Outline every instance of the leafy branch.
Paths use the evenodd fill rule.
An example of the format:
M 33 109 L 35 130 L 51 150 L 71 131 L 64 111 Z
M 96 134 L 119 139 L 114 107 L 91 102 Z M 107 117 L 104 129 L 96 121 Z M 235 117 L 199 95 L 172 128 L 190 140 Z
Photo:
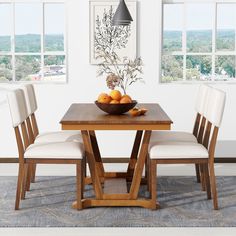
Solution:
M 121 60 L 116 52 L 121 49 L 127 47 L 128 40 L 131 34 L 131 30 L 130 26 L 113 26 L 112 21 L 114 14 L 112 6 L 111 6 L 108 12 L 104 8 L 103 18 L 101 19 L 97 15 L 96 22 L 94 42 L 95 48 L 96 58 L 102 62 L 98 66 L 97 76 L 107 75 L 106 81 L 108 88 L 113 89 L 116 87 L 120 87 L 126 95 L 127 87 L 131 85 L 137 81 L 143 79 L 138 76 L 143 73 L 142 68 L 143 64 L 141 58 L 136 58 L 135 60 L 131 60 L 126 57 Z

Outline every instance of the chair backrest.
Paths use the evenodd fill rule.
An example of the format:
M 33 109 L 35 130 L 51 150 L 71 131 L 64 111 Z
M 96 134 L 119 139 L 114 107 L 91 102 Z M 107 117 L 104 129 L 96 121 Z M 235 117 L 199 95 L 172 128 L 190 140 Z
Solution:
M 201 125 L 198 137 L 198 141 L 201 143 L 209 150 L 210 159 L 214 164 L 214 156 L 216 143 L 217 141 L 218 131 L 221 124 L 225 105 L 226 99 L 226 93 L 220 90 L 210 87 L 209 93 L 207 98 L 206 99 L 206 108 L 204 112 L 202 120 L 205 122 L 201 122 Z
M 33 143 L 33 133 L 30 122 L 28 114 L 25 96 L 24 91 L 21 89 L 18 89 L 8 92 L 8 99 L 12 120 L 12 121 L 15 132 L 19 155 L 19 162 L 22 163 L 24 162 L 24 153 L 28 146 L 32 143 Z
M 195 107 L 196 112 L 200 114 L 201 115 L 203 115 L 205 112 L 207 108 L 207 102 L 206 102 L 208 99 L 210 93 L 211 87 L 207 85 L 200 85 L 197 96 L 196 100 Z
M 30 126 L 32 127 L 33 137 L 34 141 L 37 136 L 38 136 L 39 132 L 37 122 L 35 115 L 35 111 L 38 109 L 37 102 L 34 87 L 32 84 L 27 84 L 22 87 L 23 90 L 25 95 L 27 108 L 28 116 L 32 118 L 27 121 L 32 123 L 27 125 L 30 127 Z M 31 130 L 30 131 L 31 133 Z
M 34 87 L 32 84 L 26 84 L 28 85 L 24 85 L 22 88 L 25 94 L 26 103 L 27 107 L 28 115 L 32 115 L 37 109 L 38 108 L 37 103 Z
M 211 122 L 214 126 L 219 128 L 221 125 L 222 120 L 225 106 L 226 98 L 226 93 L 223 91 L 218 89 L 212 88 L 211 87 L 211 91 L 208 100 L 207 108 L 204 115 L 208 122 Z
M 28 112 L 27 111 L 25 98 L 23 90 L 19 89 L 18 89 L 8 92 L 7 98 L 8 96 L 8 102 L 9 104 L 12 121 L 13 127 L 16 127 L 23 123 L 27 118 L 28 116 Z
M 197 114 L 196 117 L 193 129 L 193 135 L 197 138 L 200 143 L 202 142 L 202 138 L 204 130 L 205 123 L 205 119 L 203 115 L 205 114 L 207 107 L 207 103 L 211 88 L 210 86 L 206 85 L 200 85 L 196 99 L 195 106 L 195 110 Z

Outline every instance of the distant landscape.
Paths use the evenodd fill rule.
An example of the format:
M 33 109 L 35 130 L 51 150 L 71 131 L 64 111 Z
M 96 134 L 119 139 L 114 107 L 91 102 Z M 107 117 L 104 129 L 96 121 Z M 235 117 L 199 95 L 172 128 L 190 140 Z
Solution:
M 41 56 L 28 55 L 26 56 L 16 56 L 16 80 L 18 81 L 41 80 L 44 74 L 44 80 L 53 80 L 60 81 L 65 79 L 65 56 L 57 55 L 53 56 L 49 55 L 44 57 L 44 69 L 41 68 Z M 10 52 L 11 50 L 10 36 L 0 36 L 0 81 L 12 81 L 12 69 L 11 56 L 5 56 L 1 55 L 1 52 Z M 16 35 L 15 42 L 15 52 L 17 53 L 21 52 L 26 53 L 41 53 L 41 42 L 40 35 L 28 34 L 26 35 Z M 60 52 L 64 51 L 64 39 L 63 35 L 45 35 L 44 42 L 46 52 L 56 51 Z
M 182 31 L 165 31 L 163 37 L 163 52 L 168 55 L 163 55 L 162 62 L 162 81 L 164 82 L 179 81 L 183 80 L 183 56 L 178 55 L 178 51 L 182 51 Z M 211 72 L 212 74 L 212 60 L 211 56 L 205 56 L 197 55 L 199 56 L 188 55 L 186 63 L 186 80 L 212 80 Z M 212 53 L 212 30 L 202 30 L 200 31 L 187 31 L 187 53 Z M 216 68 L 215 72 L 216 72 L 215 80 L 224 81 L 226 80 L 229 81 L 235 80 L 235 56 L 226 56 L 222 55 L 216 57 Z M 235 30 L 221 30 L 217 31 L 216 38 L 216 47 L 217 51 L 235 51 Z M 167 54 L 172 52 L 176 52 L 176 56 L 169 55 Z
M 40 56 L 16 56 L 16 81 L 41 80 L 44 74 L 44 80 L 52 80 L 60 81 L 65 79 L 65 56 L 56 56 L 45 56 L 44 61 L 44 69 L 41 68 L 41 60 Z M 163 37 L 163 50 L 164 54 L 162 58 L 162 82 L 183 81 L 183 56 L 177 54 L 182 50 L 182 31 L 165 31 Z M 211 80 L 212 66 L 212 60 L 211 56 L 202 56 L 204 55 L 192 56 L 187 56 L 186 73 L 186 80 L 190 81 Z M 202 30 L 200 31 L 187 31 L 187 52 L 190 53 L 212 53 L 212 31 L 208 30 Z M 221 55 L 216 57 L 216 75 L 215 80 L 224 81 L 235 81 L 235 69 L 236 65 L 235 60 L 236 55 L 230 56 Z M 11 52 L 10 36 L 0 36 L 0 81 L 12 81 L 12 68 L 11 57 L 1 55 L 1 52 Z M 40 35 L 29 34 L 27 35 L 17 35 L 15 41 L 15 52 L 34 53 L 39 53 L 41 49 Z M 235 51 L 235 30 L 221 30 L 217 32 L 216 47 L 218 51 Z M 64 51 L 64 39 L 63 35 L 45 35 L 44 43 L 46 51 Z M 175 52 L 175 56 L 169 55 L 171 52 Z

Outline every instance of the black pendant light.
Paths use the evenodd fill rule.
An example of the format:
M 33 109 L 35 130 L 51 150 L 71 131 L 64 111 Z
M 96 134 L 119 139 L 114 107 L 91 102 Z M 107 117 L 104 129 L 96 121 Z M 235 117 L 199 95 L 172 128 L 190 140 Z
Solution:
M 124 26 L 130 25 L 130 24 L 133 20 L 126 4 L 124 0 L 120 0 L 120 2 L 116 11 L 113 18 L 112 23 L 115 26 L 123 25 Z

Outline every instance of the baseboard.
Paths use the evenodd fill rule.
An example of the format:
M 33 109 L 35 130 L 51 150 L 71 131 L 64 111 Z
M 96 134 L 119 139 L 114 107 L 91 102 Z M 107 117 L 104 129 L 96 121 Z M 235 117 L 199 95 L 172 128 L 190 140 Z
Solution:
M 117 164 L 121 163 L 122 164 L 127 163 L 129 162 L 129 158 L 119 157 L 115 157 L 109 158 L 111 157 L 104 157 L 106 158 L 102 158 L 104 164 L 105 163 L 119 163 Z M 215 159 L 215 163 L 236 163 L 236 157 L 216 157 Z M 18 163 L 18 158 L 12 157 L 0 157 L 0 164 L 11 164 Z

